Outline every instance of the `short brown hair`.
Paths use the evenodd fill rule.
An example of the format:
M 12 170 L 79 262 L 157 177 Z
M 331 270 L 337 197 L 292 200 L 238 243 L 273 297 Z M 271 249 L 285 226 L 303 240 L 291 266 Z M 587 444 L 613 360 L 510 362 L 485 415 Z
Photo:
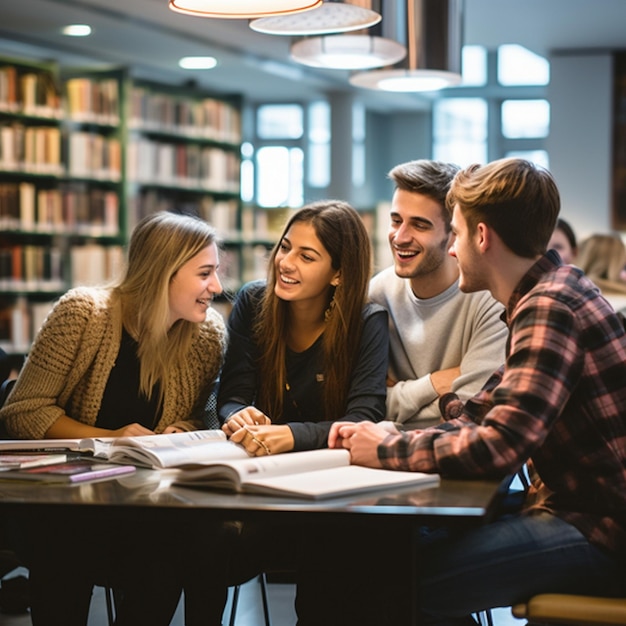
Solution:
M 507 158 L 494 161 L 483 166 L 475 164 L 460 171 L 456 176 L 447 197 L 447 207 L 450 215 L 457 204 L 460 209 L 472 233 L 479 222 L 485 223 L 493 229 L 511 251 L 521 257 L 533 258 L 544 253 L 554 230 L 560 207 L 560 197 L 555 181 L 547 170 L 523 159 Z
M 449 231 L 451 218 L 446 209 L 446 196 L 450 188 L 451 183 L 460 168 L 456 165 L 440 161 L 422 159 L 407 162 L 397 165 L 388 173 L 388 177 L 395 183 L 397 189 L 414 193 L 418 193 L 428 197 L 438 203 L 441 207 L 443 220 Z

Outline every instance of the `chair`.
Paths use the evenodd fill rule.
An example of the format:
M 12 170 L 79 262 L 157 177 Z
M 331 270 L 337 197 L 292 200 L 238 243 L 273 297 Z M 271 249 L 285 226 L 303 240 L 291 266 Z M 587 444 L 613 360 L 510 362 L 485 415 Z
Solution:
M 257 578 L 260 584 L 263 607 L 264 618 L 266 626 L 271 626 L 268 597 L 267 592 L 267 580 L 266 573 L 262 572 Z M 229 626 L 235 626 L 236 614 L 237 610 L 241 584 L 239 584 L 234 586 L 231 611 L 229 623 Z
M 0 387 L 0 409 L 4 404 L 16 381 L 16 378 L 10 378 L 3 381 Z
M 516 618 L 526 619 L 530 622 L 538 622 L 548 624 L 591 626 L 626 625 L 626 598 L 610 598 L 563 594 L 538 594 L 527 601 L 513 606 L 512 613 Z

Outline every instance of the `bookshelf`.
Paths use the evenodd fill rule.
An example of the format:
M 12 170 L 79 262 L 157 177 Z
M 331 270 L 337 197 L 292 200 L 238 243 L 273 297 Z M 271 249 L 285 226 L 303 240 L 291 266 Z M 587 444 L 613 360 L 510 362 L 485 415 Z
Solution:
M 124 68 L 66 68 L 54 63 L 0 57 L 0 345 L 8 354 L 24 354 L 54 301 L 71 286 L 101 283 L 116 275 L 122 263 L 127 237 L 140 217 L 158 210 L 195 213 L 215 226 L 223 243 L 222 265 L 226 292 L 235 292 L 250 274 L 245 268 L 263 263 L 260 242 L 243 236 L 240 191 L 241 102 L 237 96 L 215 96 L 188 85 L 174 86 L 136 79 Z M 228 314 L 228 296 L 221 312 Z
M 190 87 L 178 87 L 145 81 L 134 81 L 131 87 L 128 102 L 127 175 L 129 186 L 129 216 L 130 228 L 142 217 L 159 209 L 196 214 L 213 225 L 224 243 L 221 264 L 224 286 L 227 291 L 235 291 L 242 283 L 241 269 L 242 265 L 240 183 L 241 105 L 238 97 L 217 97 Z
M 8 354 L 24 354 L 55 300 L 71 286 L 101 282 L 110 278 L 120 265 L 125 235 L 124 210 L 124 187 L 122 157 L 123 128 L 121 97 L 125 76 L 122 71 L 61 70 L 56 63 L 40 63 L 11 59 L 0 59 L 0 292 L 0 345 Z

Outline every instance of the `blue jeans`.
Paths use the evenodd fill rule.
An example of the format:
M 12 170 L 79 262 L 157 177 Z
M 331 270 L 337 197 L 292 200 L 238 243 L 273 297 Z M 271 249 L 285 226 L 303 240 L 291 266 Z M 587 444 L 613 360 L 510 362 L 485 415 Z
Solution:
M 566 593 L 609 596 L 624 593 L 626 584 L 623 570 L 617 560 L 591 545 L 575 527 L 547 513 L 534 515 L 513 515 L 469 531 L 436 530 L 424 533 L 420 540 L 420 553 L 418 557 L 418 569 L 420 577 L 419 604 L 422 624 L 454 626 L 471 623 L 469 615 L 486 609 L 510 606 L 538 593 Z

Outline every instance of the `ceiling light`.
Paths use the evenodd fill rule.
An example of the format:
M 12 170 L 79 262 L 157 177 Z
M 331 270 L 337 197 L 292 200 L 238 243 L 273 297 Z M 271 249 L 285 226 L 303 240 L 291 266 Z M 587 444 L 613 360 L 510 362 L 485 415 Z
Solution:
M 350 79 L 350 83 L 356 86 L 398 92 L 433 91 L 461 83 L 462 19 L 461 0 L 407 0 L 404 9 L 405 13 L 400 20 L 393 20 L 393 23 L 405 23 L 404 34 L 393 38 L 406 44 L 407 54 L 399 67 L 354 74 Z
M 252 19 L 278 15 L 286 15 L 294 13 L 305 12 L 321 5 L 322 0 L 169 0 L 169 8 L 177 12 L 195 16 L 230 19 Z
M 197 70 L 212 69 L 217 66 L 217 58 L 210 56 L 188 56 L 180 59 L 178 64 L 181 68 L 186 69 Z
M 85 24 L 72 24 L 66 26 L 61 30 L 64 35 L 76 37 L 83 37 L 91 35 L 92 30 L 90 26 Z
M 298 41 L 291 46 L 291 57 L 296 61 L 305 65 L 318 68 L 356 70 L 360 70 L 393 64 L 403 59 L 407 53 L 404 46 L 392 40 L 377 36 L 346 34 L 307 38 Z
M 316 35 L 354 31 L 368 28 L 380 22 L 382 18 L 379 10 L 380 0 L 347 0 L 343 1 L 327 0 L 313 10 L 302 14 L 268 17 L 263 17 L 250 22 L 250 28 L 258 32 L 275 35 L 295 36 Z M 358 6 L 351 3 L 358 1 Z
M 387 91 L 402 92 L 435 91 L 460 83 L 460 77 L 456 73 L 431 70 L 422 70 L 389 69 L 356 74 L 350 78 L 350 83 L 356 86 Z

